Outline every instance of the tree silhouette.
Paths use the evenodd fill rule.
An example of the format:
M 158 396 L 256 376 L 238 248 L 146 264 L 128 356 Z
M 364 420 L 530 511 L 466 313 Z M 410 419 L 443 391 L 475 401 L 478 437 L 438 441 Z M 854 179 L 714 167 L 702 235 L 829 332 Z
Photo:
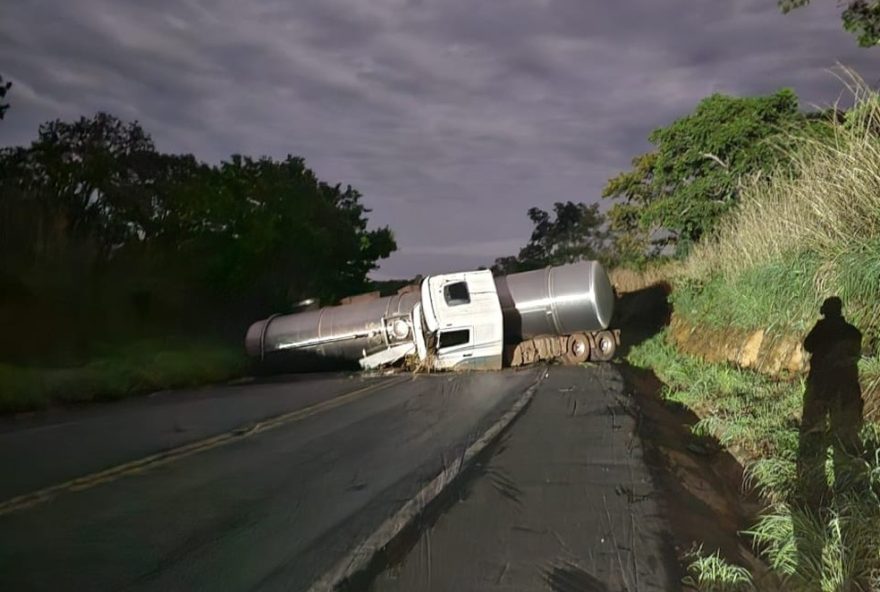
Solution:
M 851 0 L 841 15 L 844 29 L 854 35 L 861 47 L 872 47 L 880 44 L 880 0 Z M 811 0 L 778 0 L 779 9 L 785 14 L 795 9 L 809 4 Z
M 8 81 L 4 83 L 2 75 L 0 75 L 0 121 L 4 118 L 6 111 L 9 109 L 10 105 L 2 102 L 12 85 L 12 83 Z
M 200 330 L 222 324 L 230 327 L 285 309 L 309 296 L 328 302 L 369 288 L 368 273 L 397 247 L 389 228 L 368 228 L 368 211 L 355 187 L 322 182 L 301 158 L 289 155 L 283 159 L 234 155 L 217 166 L 200 162 L 192 155 L 162 154 L 138 122 L 126 122 L 106 113 L 71 121 L 51 121 L 40 126 L 37 138 L 28 146 L 0 147 L 0 313 L 4 312 L 4 295 L 17 288 L 36 310 L 6 312 L 17 322 L 42 322 L 48 309 L 79 324 L 73 329 L 97 340 L 125 329 L 113 320 L 135 313 L 141 326 L 178 328 L 183 321 Z M 64 338 L 43 340 L 47 349 Z

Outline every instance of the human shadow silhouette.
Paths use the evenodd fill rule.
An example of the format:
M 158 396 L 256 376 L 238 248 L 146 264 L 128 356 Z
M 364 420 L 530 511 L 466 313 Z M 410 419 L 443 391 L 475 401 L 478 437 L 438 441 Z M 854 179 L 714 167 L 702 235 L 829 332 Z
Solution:
M 804 348 L 811 356 L 800 427 L 797 464 L 796 511 L 800 511 L 801 519 L 794 521 L 799 560 L 803 565 L 815 563 L 817 550 L 816 528 L 809 526 L 827 523 L 828 511 L 834 503 L 840 503 L 845 496 L 855 492 L 863 481 L 861 473 L 861 444 L 859 434 L 863 421 L 863 403 L 859 381 L 858 362 L 861 352 L 862 333 L 842 316 L 842 300 L 836 296 L 825 300 L 820 310 L 824 317 L 818 321 L 804 340 Z M 825 467 L 829 445 L 833 452 L 834 487 L 829 487 Z

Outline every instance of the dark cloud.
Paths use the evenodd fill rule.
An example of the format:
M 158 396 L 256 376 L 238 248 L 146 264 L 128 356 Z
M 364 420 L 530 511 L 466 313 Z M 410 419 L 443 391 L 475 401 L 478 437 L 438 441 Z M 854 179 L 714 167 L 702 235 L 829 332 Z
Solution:
M 27 143 L 40 122 L 106 110 L 142 122 L 162 150 L 193 152 L 203 160 L 218 161 L 233 153 L 303 156 L 323 179 L 353 184 L 363 192 L 375 223 L 394 228 L 402 249 L 380 269 L 379 276 L 404 276 L 489 264 L 495 256 L 514 253 L 530 232 L 526 209 L 565 199 L 596 201 L 605 181 L 646 148 L 649 132 L 690 111 L 701 98 L 713 92 L 741 94 L 768 93 L 786 85 L 795 89 L 806 105 L 832 103 L 843 87 L 827 70 L 839 62 L 854 68 L 876 84 L 878 52 L 860 49 L 840 25 L 839 7 L 827 0 L 782 17 L 774 0 L 740 0 L 736 2 L 555 0 L 251 0 L 155 0 L 148 3 L 117 0 L 6 0 L 0 27 L 0 72 L 13 80 L 12 109 L 0 128 L 1 143 Z

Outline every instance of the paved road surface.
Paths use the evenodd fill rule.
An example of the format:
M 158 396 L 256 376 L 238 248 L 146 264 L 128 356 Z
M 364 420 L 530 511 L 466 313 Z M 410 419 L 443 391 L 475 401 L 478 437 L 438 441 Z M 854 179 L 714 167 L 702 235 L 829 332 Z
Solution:
M 662 592 L 681 589 L 681 577 L 662 504 L 647 468 L 636 424 L 638 412 L 633 399 L 626 395 L 620 374 L 613 364 L 589 368 L 551 367 L 526 412 L 518 419 L 474 478 L 467 481 L 459 494 L 460 500 L 434 519 L 400 563 L 385 570 L 373 583 L 373 592 L 435 591 Z
M 109 405 L 98 405 L 74 411 L 65 411 L 0 421 L 0 501 L 165 450 L 213 436 L 275 416 L 326 401 L 345 393 L 386 383 L 393 378 L 367 377 L 355 374 L 286 376 L 260 383 L 185 391 L 162 392 Z
M 62 414 L 20 425 L 2 424 L 0 433 L 0 502 L 71 478 L 236 429 L 273 416 L 294 411 L 367 387 L 341 404 L 263 431 L 79 491 L 64 491 L 44 503 L 0 515 L 0 590 L 297 590 L 304 589 L 369 534 L 509 408 L 538 375 L 532 370 L 378 380 L 377 384 L 340 376 L 206 390 L 188 395 L 177 393 L 87 411 Z

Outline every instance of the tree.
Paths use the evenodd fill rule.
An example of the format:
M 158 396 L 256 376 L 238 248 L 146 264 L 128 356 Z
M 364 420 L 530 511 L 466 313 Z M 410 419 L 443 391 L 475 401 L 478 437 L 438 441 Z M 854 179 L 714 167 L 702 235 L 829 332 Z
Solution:
M 656 224 L 642 223 L 641 213 L 659 194 L 653 182 L 653 170 L 657 157 L 657 152 L 650 152 L 635 157 L 632 161 L 632 170 L 620 174 L 609 181 L 603 191 L 603 197 L 615 196 L 623 200 L 610 207 L 607 217 L 613 244 L 614 260 L 618 263 L 640 266 L 649 258 L 658 254 L 667 241 L 666 237 L 662 239 L 655 238 L 660 228 Z
M 3 119 L 6 112 L 9 108 L 9 104 L 2 102 L 12 85 L 12 83 L 7 81 L 4 84 L 2 75 L 0 75 L 0 120 Z
M 712 229 L 717 220 L 738 200 L 738 180 L 744 175 L 776 167 L 781 161 L 782 147 L 788 140 L 787 132 L 804 125 L 805 117 L 799 114 L 797 96 L 786 89 L 766 97 L 739 98 L 715 94 L 701 101 L 693 113 L 651 133 L 649 139 L 656 149 L 633 159 L 633 168 L 609 180 L 602 193 L 603 197 L 618 200 L 609 213 L 612 229 L 618 237 L 629 234 L 630 249 L 648 248 L 659 230 L 670 232 L 669 240 L 682 252 Z
M 201 163 L 191 155 L 161 154 L 141 126 L 101 113 L 72 122 L 55 121 L 40 125 L 37 139 L 28 146 L 0 148 L 0 282 L 21 288 L 43 307 L 64 310 L 66 317 L 76 317 L 81 331 L 103 338 L 120 330 L 110 317 L 130 314 L 133 302 L 142 321 L 152 309 L 164 315 L 139 325 L 210 329 L 222 325 L 237 333 L 245 323 L 283 310 L 308 295 L 330 302 L 368 287 L 367 273 L 397 248 L 389 228 L 368 229 L 368 211 L 355 187 L 321 182 L 300 157 L 289 156 L 282 160 L 235 155 L 218 166 Z
M 844 29 L 856 37 L 861 47 L 872 47 L 880 44 L 880 0 L 850 0 L 841 16 Z M 782 12 L 786 14 L 792 10 L 809 4 L 811 0 L 778 0 L 778 4 Z
M 212 172 L 207 183 L 201 181 L 194 187 L 184 187 L 185 194 L 173 208 L 180 224 L 190 225 L 174 231 L 187 239 L 179 247 L 189 256 L 201 259 L 206 282 L 218 290 L 236 293 L 259 292 L 267 306 L 277 307 L 307 297 L 319 297 L 328 301 L 367 288 L 367 272 L 375 268 L 377 260 L 388 256 L 397 247 L 389 228 L 367 230 L 367 209 L 360 202 L 361 194 L 351 186 L 331 185 L 318 180 L 301 158 L 289 156 L 281 162 L 266 158 L 256 159 L 235 155 Z
M 603 253 L 608 234 L 604 227 L 605 217 L 599 210 L 598 204 L 587 204 L 568 201 L 554 203 L 553 215 L 537 207 L 528 209 L 528 215 L 534 226 L 529 242 L 520 251 L 517 257 L 505 257 L 497 259 L 492 269 L 495 274 L 504 274 L 535 269 L 551 265 L 560 265 L 581 260 L 591 260 L 599 258 Z
M 97 259 L 106 259 L 111 252 L 144 231 L 144 225 L 151 215 L 152 167 L 157 156 L 151 139 L 137 123 L 126 123 L 108 114 L 100 113 L 91 118 L 83 118 L 71 123 L 58 120 L 40 125 L 37 140 L 28 148 L 13 147 L 0 150 L 0 165 L 4 173 L 0 183 L 5 199 L 18 201 L 19 207 L 31 206 L 36 209 L 35 235 L 29 243 L 35 255 L 51 256 L 50 249 L 65 249 L 68 243 L 92 241 Z

